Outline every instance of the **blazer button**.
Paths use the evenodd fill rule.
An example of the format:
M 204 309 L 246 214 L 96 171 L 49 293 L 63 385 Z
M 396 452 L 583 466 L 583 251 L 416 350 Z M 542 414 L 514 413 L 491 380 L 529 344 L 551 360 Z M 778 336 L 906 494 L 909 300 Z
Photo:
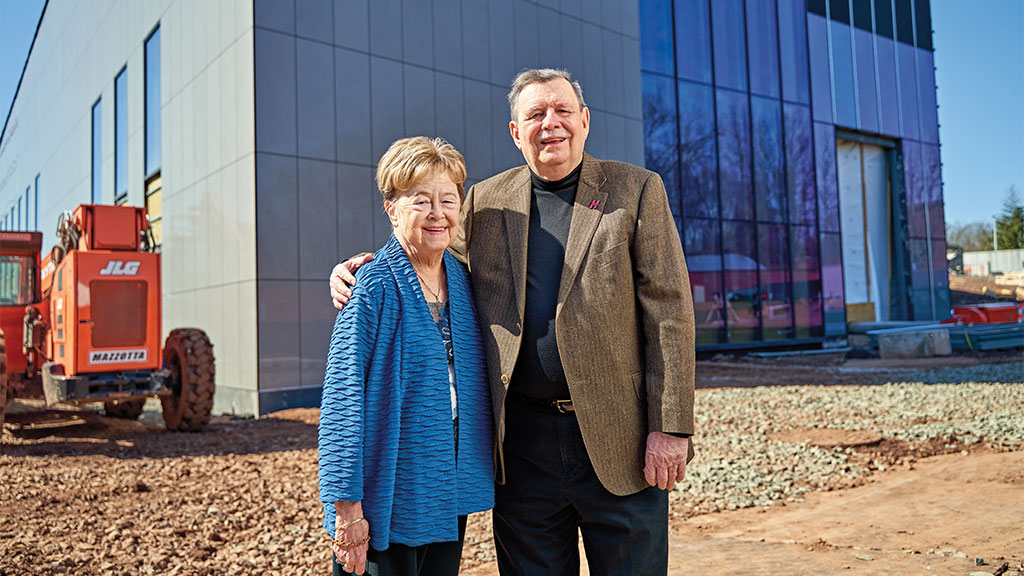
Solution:
M 508 375 L 507 374 L 503 374 L 501 377 L 501 379 L 502 383 L 507 385 L 508 384 L 510 379 Z

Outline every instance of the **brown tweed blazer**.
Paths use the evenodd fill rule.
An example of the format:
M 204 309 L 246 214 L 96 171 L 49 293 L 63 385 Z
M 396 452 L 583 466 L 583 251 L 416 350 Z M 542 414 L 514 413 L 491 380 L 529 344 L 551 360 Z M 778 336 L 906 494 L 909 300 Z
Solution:
M 597 160 L 585 154 L 571 222 L 559 292 L 555 320 L 558 347 L 582 435 L 596 473 L 606 490 L 622 496 L 648 487 L 642 475 L 647 435 L 650 431 L 693 434 L 694 385 L 694 318 L 688 277 L 678 232 L 669 208 L 664 185 L 657 174 L 629 164 Z M 485 343 L 495 422 L 497 478 L 503 484 L 504 402 L 522 338 L 531 183 L 529 168 L 522 165 L 474 185 L 465 196 L 460 233 L 450 250 L 468 264 Z

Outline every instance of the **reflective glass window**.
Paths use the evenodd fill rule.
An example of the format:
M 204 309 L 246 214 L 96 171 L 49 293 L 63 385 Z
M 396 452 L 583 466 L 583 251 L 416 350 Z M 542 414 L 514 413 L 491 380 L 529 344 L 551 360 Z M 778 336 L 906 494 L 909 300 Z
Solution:
M 908 234 L 913 237 L 927 237 L 925 209 L 924 182 L 921 166 L 920 145 L 912 141 L 904 140 L 902 148 L 908 219 Z
M 805 7 L 803 0 L 778 0 L 778 16 L 779 42 L 783 99 L 804 104 L 810 104 L 810 92 L 808 76 L 807 36 Z
M 846 325 L 842 257 L 840 234 L 828 233 L 821 233 L 821 242 L 822 293 L 823 299 L 825 335 L 829 336 L 846 334 Z
M 122 69 L 115 79 L 115 119 L 114 159 L 115 171 L 115 201 L 121 197 L 127 194 L 127 163 L 126 159 L 127 151 L 127 88 L 126 69 Z
M 693 298 L 696 327 L 696 345 L 716 344 L 724 341 L 725 311 L 722 285 L 722 263 L 720 222 L 716 219 L 687 218 L 684 229 L 685 254 Z
M 779 77 L 778 43 L 776 36 L 776 9 L 775 0 L 748 0 L 746 5 L 747 13 L 747 36 L 750 71 L 750 91 L 755 94 L 778 97 L 780 92 Z
M 160 89 L 161 83 L 160 30 L 158 27 L 145 42 L 145 161 L 145 175 L 148 178 L 161 169 L 161 102 Z
M 753 199 L 751 181 L 750 134 L 747 95 L 720 89 L 716 91 L 719 164 L 719 174 L 722 214 L 723 218 L 749 220 L 753 219 Z
M 677 117 L 675 105 L 674 80 L 653 74 L 643 73 L 643 94 L 645 158 L 645 164 L 647 168 L 660 174 L 665 184 L 671 210 L 677 223 L 681 221 L 681 206 L 678 171 Z
M 26 188 L 24 200 L 25 205 L 24 220 L 24 230 L 34 230 L 31 226 L 31 209 L 30 196 L 31 186 Z
M 39 190 L 39 184 L 40 176 L 38 173 L 35 178 L 34 185 L 33 210 L 32 209 L 33 217 L 33 230 L 38 232 L 39 228 L 38 220 Z
M 91 157 L 91 203 L 100 203 L 102 188 L 102 127 L 101 100 L 97 100 L 92 108 L 92 121 L 91 132 L 92 136 Z
M 839 202 L 834 128 L 831 124 L 814 123 L 814 135 L 816 178 L 820 230 L 828 232 L 840 232 Z
M 921 128 L 921 139 L 926 142 L 938 145 L 939 139 L 933 54 L 930 50 L 916 49 L 918 59 L 917 63 L 919 96 L 922 123 Z
M 897 89 L 897 84 L 894 48 L 895 44 L 891 39 L 876 36 L 877 63 L 878 69 L 878 87 L 880 104 L 879 127 L 881 133 L 890 136 L 900 136 L 899 119 L 899 101 Z
M 753 124 L 754 188 L 758 221 L 785 222 L 786 218 L 785 190 L 784 185 L 782 123 L 780 102 L 773 99 L 751 96 L 751 113 Z
M 816 205 L 815 184 L 814 151 L 812 147 L 812 127 L 809 110 L 805 107 L 786 103 L 784 107 L 784 122 L 786 169 L 786 183 L 790 222 L 801 223 L 813 223 L 815 219 Z
M 807 0 L 807 10 L 812 13 L 817 14 L 821 16 L 827 16 L 826 7 L 826 0 Z
M 932 320 L 931 295 L 931 276 L 928 249 L 929 240 L 916 238 L 909 239 L 911 263 L 911 307 L 914 320 Z
M 683 81 L 678 81 L 679 131 L 679 161 L 682 199 L 685 217 L 717 217 L 719 213 L 719 202 L 717 182 L 715 125 L 714 91 L 711 87 Z
M 873 37 L 871 33 L 855 28 L 853 32 L 856 54 L 856 65 L 859 117 L 859 125 L 861 130 L 875 133 L 879 132 L 878 119 L 878 109 L 875 79 Z
M 921 155 L 921 167 L 923 174 L 923 197 L 928 207 L 927 211 L 929 222 L 931 239 L 945 239 L 944 215 L 940 155 L 940 150 L 938 146 L 923 143 L 920 147 Z
M 837 22 L 831 22 L 834 84 L 835 112 L 835 124 L 853 128 L 857 128 L 857 117 L 855 93 L 854 74 L 850 26 Z
M 744 24 L 743 0 L 716 0 L 711 3 L 712 11 L 714 68 L 716 85 L 741 90 L 747 90 L 746 51 Z
M 789 260 L 787 230 L 785 224 L 768 224 L 760 223 L 758 227 L 758 262 L 760 270 L 760 283 L 759 298 L 762 321 L 762 340 L 769 340 L 792 338 L 792 311 L 790 295 Z
M 944 239 L 937 239 L 932 241 L 932 287 L 935 303 L 936 320 L 944 320 L 950 317 L 951 308 L 946 256 L 946 243 Z
M 676 0 L 674 12 L 675 19 L 676 59 L 676 74 L 681 78 L 707 83 L 712 83 L 711 44 L 709 13 L 709 5 L 707 0 Z M 664 27 L 664 20 L 657 25 Z
M 915 8 L 916 41 L 919 48 L 929 51 L 933 50 L 930 8 L 930 0 L 915 0 L 914 4 Z
M 790 234 L 793 305 L 795 321 L 795 338 L 820 337 L 823 333 L 823 323 L 821 303 L 821 282 L 819 272 L 818 242 L 813 226 L 799 225 L 791 225 Z
M 725 270 L 725 280 L 727 324 L 727 339 L 729 343 L 749 342 L 758 338 L 760 334 L 759 324 L 758 269 L 754 223 L 723 221 L 723 258 Z
M 911 0 L 895 0 L 895 10 L 896 34 L 898 41 L 906 44 L 913 45 L 914 41 L 913 36 L 913 26 Z
M 813 14 L 807 14 L 807 30 L 810 55 L 810 68 L 812 107 L 815 121 L 832 122 L 831 86 L 829 56 L 829 51 L 825 19 Z
M 672 27 L 666 24 L 672 21 L 672 11 L 671 0 L 639 0 L 639 14 L 642 33 L 640 34 L 641 46 L 641 62 L 643 69 L 669 75 L 673 75 L 673 34 Z
M 830 0 L 829 5 L 830 14 L 829 15 L 832 20 L 848 24 L 850 23 L 850 13 L 848 0 Z
M 872 31 L 872 11 L 871 0 L 853 0 L 853 23 L 855 27 L 869 32 Z
M 893 35 L 892 4 L 890 0 L 874 0 L 875 31 L 879 35 L 892 39 Z
M 899 62 L 899 75 L 901 102 L 903 137 L 918 140 L 920 136 L 917 88 L 917 78 L 915 58 L 915 50 L 912 46 L 901 43 L 896 43 Z

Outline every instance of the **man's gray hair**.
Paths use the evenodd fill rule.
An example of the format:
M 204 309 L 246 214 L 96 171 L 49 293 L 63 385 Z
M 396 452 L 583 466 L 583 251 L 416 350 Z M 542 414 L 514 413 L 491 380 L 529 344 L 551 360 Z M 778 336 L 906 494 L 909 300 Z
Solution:
M 518 74 L 513 81 L 510 91 L 507 96 L 510 107 L 511 121 L 517 121 L 518 105 L 518 100 L 523 89 L 530 84 L 547 82 L 559 79 L 564 79 L 571 85 L 577 98 L 581 110 L 586 107 L 580 84 L 572 78 L 571 74 L 566 69 L 556 69 L 546 68 L 544 69 L 525 69 Z

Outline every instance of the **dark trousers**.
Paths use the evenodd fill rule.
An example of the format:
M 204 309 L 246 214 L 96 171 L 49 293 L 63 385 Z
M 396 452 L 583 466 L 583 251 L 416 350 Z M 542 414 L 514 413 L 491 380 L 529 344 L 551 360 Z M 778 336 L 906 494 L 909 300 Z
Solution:
M 392 542 L 386 551 L 377 551 L 371 547 L 367 552 L 368 560 L 365 573 L 374 576 L 457 576 L 459 571 L 466 527 L 466 516 L 459 516 L 459 541 L 433 543 L 412 547 Z M 349 576 L 353 573 L 344 571 L 332 552 L 333 576 Z
M 502 576 L 575 576 L 579 574 L 578 529 L 582 536 L 591 575 L 664 576 L 667 572 L 668 540 L 667 527 L 668 493 L 652 487 L 628 496 L 617 496 L 607 491 L 600 483 L 589 459 L 575 415 L 527 405 L 510 393 L 506 406 L 506 434 L 504 446 L 506 485 L 496 485 L 496 501 L 493 513 L 495 541 L 499 571 Z

